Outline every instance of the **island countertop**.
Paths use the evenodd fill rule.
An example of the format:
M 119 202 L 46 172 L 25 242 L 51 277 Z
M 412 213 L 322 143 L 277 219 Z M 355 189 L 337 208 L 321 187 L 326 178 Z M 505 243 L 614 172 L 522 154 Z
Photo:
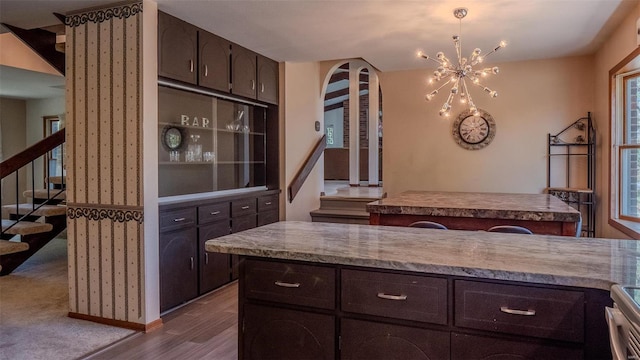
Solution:
M 315 263 L 336 264 L 437 274 L 591 288 L 606 290 L 614 283 L 640 286 L 640 270 L 637 265 L 640 254 L 640 242 L 629 240 L 586 238 L 575 238 L 559 236 L 492 233 L 481 231 L 444 230 L 382 226 L 284 221 L 206 241 L 205 251 L 288 260 L 306 261 Z
M 492 193 L 420 191 L 407 191 L 402 193 L 367 204 L 367 211 L 374 214 L 392 214 L 442 216 L 522 220 L 578 222 L 581 214 L 575 209 L 554 196 L 547 194 L 526 194 Z

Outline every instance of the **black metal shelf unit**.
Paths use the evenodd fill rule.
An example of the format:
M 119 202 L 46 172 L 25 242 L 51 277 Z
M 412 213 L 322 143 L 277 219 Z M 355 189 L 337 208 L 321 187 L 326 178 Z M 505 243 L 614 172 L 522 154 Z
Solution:
M 595 174 L 596 158 L 595 154 L 596 144 L 596 135 L 591 116 L 591 112 L 588 112 L 586 117 L 581 117 L 556 134 L 548 134 L 548 147 L 547 192 L 561 199 L 581 212 L 582 220 L 581 236 L 595 237 Z M 552 171 L 564 171 L 564 181 L 558 181 L 558 177 L 552 177 Z M 577 180 L 582 180 L 579 184 L 583 184 L 586 179 L 586 186 L 575 186 Z M 585 167 L 579 168 L 583 163 L 587 163 Z M 557 161 L 565 163 L 558 166 Z M 576 180 L 579 176 L 583 178 Z

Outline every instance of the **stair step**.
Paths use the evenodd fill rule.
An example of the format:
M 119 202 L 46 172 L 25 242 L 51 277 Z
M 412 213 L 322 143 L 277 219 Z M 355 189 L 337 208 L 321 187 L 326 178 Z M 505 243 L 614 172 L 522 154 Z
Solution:
M 59 189 L 39 189 L 37 190 L 28 190 L 23 192 L 23 196 L 27 198 L 46 199 L 50 198 L 58 200 L 66 200 L 66 191 Z
M 6 231 L 7 234 L 16 235 L 28 235 L 47 232 L 51 231 L 53 228 L 52 224 L 35 222 L 22 221 L 17 224 Z M 2 231 L 4 232 L 6 228 L 17 222 L 15 221 L 2 219 Z
M 379 198 L 371 197 L 373 198 L 365 197 L 352 197 L 330 196 L 320 196 L 321 205 L 320 209 L 336 209 L 355 210 L 366 211 L 366 204 L 379 200 Z
M 25 251 L 29 249 L 29 244 L 22 242 L 17 242 L 4 240 L 0 240 L 0 255 L 5 255 L 20 252 Z
M 313 222 L 334 223 L 357 224 L 369 224 L 369 213 L 362 211 L 355 210 L 335 209 L 318 209 L 310 212 Z
M 48 178 L 47 177 L 47 182 L 51 183 L 52 184 L 60 185 L 64 183 L 65 184 L 67 183 L 66 178 L 66 176 L 53 176 Z
M 60 205 L 43 205 L 34 211 L 32 215 L 37 216 L 57 216 L 66 214 L 66 206 Z M 3 209 L 10 214 L 15 215 L 19 212 L 19 215 L 23 215 L 28 213 L 33 210 L 33 204 L 25 203 L 23 204 L 19 204 L 17 209 L 15 204 L 11 205 L 4 205 Z

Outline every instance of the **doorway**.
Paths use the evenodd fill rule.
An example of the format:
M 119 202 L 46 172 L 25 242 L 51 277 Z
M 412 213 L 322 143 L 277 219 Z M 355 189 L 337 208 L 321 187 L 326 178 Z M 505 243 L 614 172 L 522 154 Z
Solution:
M 371 65 L 361 60 L 354 60 L 335 65 L 325 79 L 324 104 L 324 129 L 326 136 L 326 148 L 324 154 L 324 181 L 332 187 L 343 184 L 353 187 L 360 186 L 380 187 L 382 180 L 382 108 L 381 93 L 377 74 Z

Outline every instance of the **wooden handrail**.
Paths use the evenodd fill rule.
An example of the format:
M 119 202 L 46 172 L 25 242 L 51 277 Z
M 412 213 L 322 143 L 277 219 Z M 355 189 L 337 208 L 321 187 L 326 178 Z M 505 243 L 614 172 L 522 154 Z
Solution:
M 64 128 L 38 142 L 19 153 L 7 159 L 0 164 L 0 178 L 4 178 L 31 162 L 38 158 L 47 152 L 52 150 L 65 142 L 65 128 Z
M 301 188 L 303 184 L 317 162 L 319 158 L 322 154 L 326 147 L 326 134 L 319 139 L 314 148 L 312 152 L 306 159 L 303 165 L 293 179 L 288 187 L 289 202 L 291 203 Z

